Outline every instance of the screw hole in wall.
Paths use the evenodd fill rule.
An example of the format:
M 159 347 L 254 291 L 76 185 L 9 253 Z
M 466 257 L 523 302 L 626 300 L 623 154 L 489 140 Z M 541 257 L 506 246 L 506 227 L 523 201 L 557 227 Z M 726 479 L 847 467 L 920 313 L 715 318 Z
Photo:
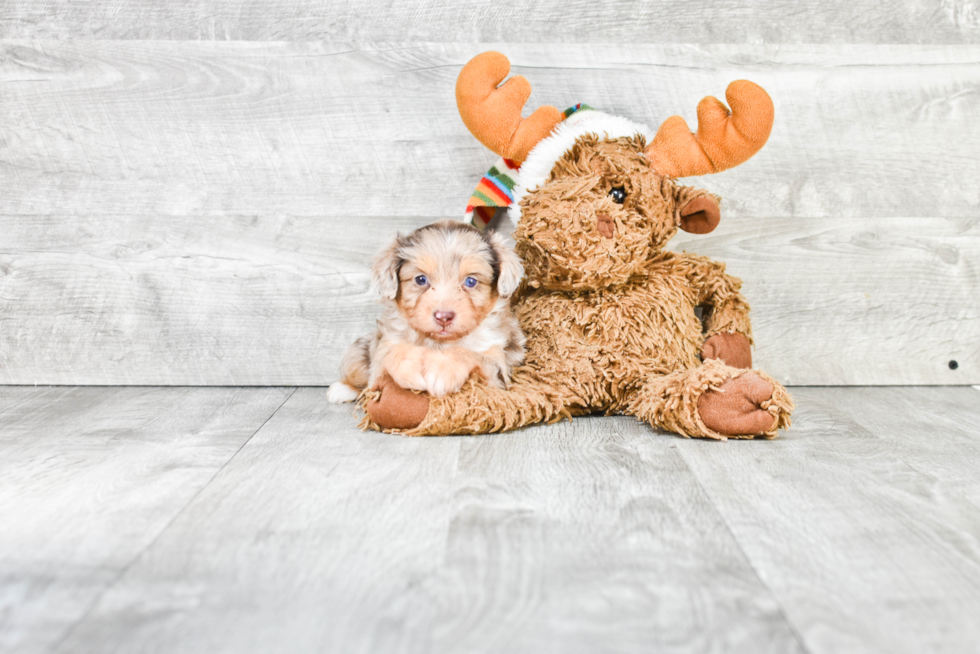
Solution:
M 956 370 L 958 367 L 958 362 L 955 360 L 950 360 L 948 364 L 949 368 L 952 370 Z

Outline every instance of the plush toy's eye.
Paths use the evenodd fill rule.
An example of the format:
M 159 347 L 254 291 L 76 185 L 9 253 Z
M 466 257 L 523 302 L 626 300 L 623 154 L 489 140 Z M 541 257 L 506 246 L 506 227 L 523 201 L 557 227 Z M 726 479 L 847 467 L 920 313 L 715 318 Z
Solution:
M 619 204 L 623 204 L 625 200 L 626 194 L 624 187 L 616 187 L 612 188 L 609 194 L 613 201 Z
M 464 279 L 464 285 L 468 288 L 474 288 L 478 284 L 478 280 L 471 276 Z
M 414 278 L 414 280 L 418 285 L 422 286 L 427 285 L 428 281 L 426 277 L 423 275 L 419 275 Z

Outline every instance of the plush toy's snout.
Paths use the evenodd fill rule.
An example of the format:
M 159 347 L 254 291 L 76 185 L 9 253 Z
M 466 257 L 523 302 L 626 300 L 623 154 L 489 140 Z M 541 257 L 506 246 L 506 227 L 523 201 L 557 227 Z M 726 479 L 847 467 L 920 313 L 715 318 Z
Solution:
M 610 216 L 606 214 L 599 214 L 596 219 L 597 229 L 602 236 L 608 239 L 614 238 L 615 226 L 614 222 Z

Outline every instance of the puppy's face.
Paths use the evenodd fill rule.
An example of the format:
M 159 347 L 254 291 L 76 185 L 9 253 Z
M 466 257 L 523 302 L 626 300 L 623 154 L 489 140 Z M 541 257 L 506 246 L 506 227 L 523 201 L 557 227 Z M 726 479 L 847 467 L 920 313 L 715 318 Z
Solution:
M 524 271 L 519 259 L 506 245 L 498 234 L 482 233 L 470 225 L 453 221 L 441 221 L 397 238 L 394 243 L 379 254 L 372 269 L 374 284 L 382 295 L 395 300 L 401 313 L 413 329 L 435 340 L 450 341 L 461 338 L 472 332 L 491 311 L 499 297 L 508 297 L 516 290 Z

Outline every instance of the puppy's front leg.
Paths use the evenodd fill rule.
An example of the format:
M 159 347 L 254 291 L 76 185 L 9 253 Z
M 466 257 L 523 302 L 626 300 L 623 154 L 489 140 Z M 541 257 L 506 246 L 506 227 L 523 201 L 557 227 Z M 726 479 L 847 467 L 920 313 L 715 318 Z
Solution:
M 479 363 L 480 371 L 483 376 L 491 386 L 499 388 L 508 388 L 510 381 L 510 371 L 507 361 L 505 350 L 499 346 L 494 347 L 481 353 L 479 357 Z
M 464 349 L 455 347 L 442 351 L 429 351 L 425 359 L 425 369 L 424 374 L 427 390 L 433 396 L 438 397 L 457 392 L 465 382 L 474 368 L 478 365 L 474 353 Z
M 405 389 L 424 391 L 427 390 L 427 380 L 424 374 L 425 359 L 430 350 L 419 346 L 404 344 L 395 344 L 385 353 L 382 363 L 382 368 L 387 371 L 396 384 Z

